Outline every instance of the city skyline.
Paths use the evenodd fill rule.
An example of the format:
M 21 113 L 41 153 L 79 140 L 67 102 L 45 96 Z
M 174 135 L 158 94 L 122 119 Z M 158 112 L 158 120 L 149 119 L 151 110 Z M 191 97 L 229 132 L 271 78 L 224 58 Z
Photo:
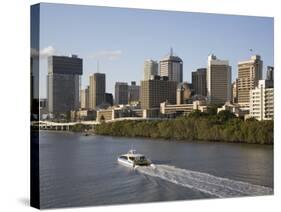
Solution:
M 42 3 L 41 8 L 41 24 L 42 24 L 40 45 L 42 51 L 40 65 L 40 98 L 46 98 L 46 85 L 47 65 L 45 55 L 51 54 L 58 55 L 65 55 L 76 54 L 83 59 L 83 73 L 81 85 L 82 90 L 89 84 L 89 76 L 97 71 L 97 61 L 99 61 L 99 72 L 107 74 L 106 92 L 114 93 L 114 86 L 116 81 L 123 81 L 127 82 L 136 81 L 138 85 L 143 78 L 143 64 L 146 59 L 151 59 L 159 61 L 169 53 L 170 47 L 173 47 L 176 55 L 183 59 L 183 81 L 191 82 L 191 72 L 202 67 L 207 67 L 207 58 L 209 54 L 214 53 L 220 58 L 229 60 L 232 70 L 232 82 L 237 76 L 238 62 L 245 60 L 256 54 L 260 54 L 264 62 L 263 75 L 265 77 L 266 66 L 274 66 L 273 61 L 273 18 L 209 14 L 182 12 L 161 11 L 134 9 L 113 8 L 89 6 L 55 5 Z M 103 14 L 111 14 L 106 16 Z

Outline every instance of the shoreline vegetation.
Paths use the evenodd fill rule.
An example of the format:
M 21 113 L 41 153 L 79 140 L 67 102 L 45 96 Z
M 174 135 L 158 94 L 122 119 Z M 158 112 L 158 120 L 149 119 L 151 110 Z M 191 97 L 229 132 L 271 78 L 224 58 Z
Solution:
M 225 142 L 239 143 L 258 144 L 273 145 L 273 129 L 274 125 L 273 121 L 258 121 L 254 119 L 249 119 L 245 121 L 242 119 L 238 118 L 232 113 L 228 111 L 222 111 L 217 114 L 203 113 L 198 111 L 194 111 L 187 116 L 182 116 L 175 119 L 161 120 L 127 120 L 107 123 L 103 122 L 95 127 L 95 134 L 102 135 L 116 136 L 135 137 L 157 138 L 170 140 L 195 141 L 202 141 Z

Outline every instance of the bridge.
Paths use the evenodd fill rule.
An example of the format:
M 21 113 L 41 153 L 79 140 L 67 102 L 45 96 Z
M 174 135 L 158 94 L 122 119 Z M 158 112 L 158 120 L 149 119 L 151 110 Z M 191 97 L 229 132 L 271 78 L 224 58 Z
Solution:
M 31 123 L 32 126 L 36 126 L 39 127 L 40 130 L 59 130 L 64 131 L 62 130 L 69 131 L 70 129 L 70 127 L 75 125 L 80 124 L 90 126 L 92 127 L 100 123 L 96 121 L 89 121 L 71 122 L 61 123 L 61 122 L 43 121 L 36 121 Z
M 96 121 L 86 121 L 72 122 L 68 122 L 62 123 L 64 122 L 58 122 L 46 121 L 40 120 L 42 121 L 35 121 L 31 123 L 32 126 L 37 127 L 41 130 L 52 130 L 69 131 L 71 126 L 73 126 L 79 124 L 85 125 L 87 126 L 91 126 L 92 128 L 96 125 L 100 124 L 100 122 Z M 120 118 L 117 118 L 113 120 L 109 120 L 105 121 L 106 123 L 122 121 L 127 120 L 168 120 L 167 118 L 151 118 L 133 117 L 124 117 Z

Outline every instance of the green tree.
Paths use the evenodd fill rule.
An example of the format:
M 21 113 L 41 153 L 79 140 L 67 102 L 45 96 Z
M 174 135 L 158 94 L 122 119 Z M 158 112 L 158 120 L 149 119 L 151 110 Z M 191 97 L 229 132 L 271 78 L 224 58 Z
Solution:
M 227 110 L 224 110 L 220 111 L 217 115 L 217 116 L 220 122 L 221 121 L 223 123 L 224 123 L 229 120 L 232 119 L 236 118 L 235 114 Z

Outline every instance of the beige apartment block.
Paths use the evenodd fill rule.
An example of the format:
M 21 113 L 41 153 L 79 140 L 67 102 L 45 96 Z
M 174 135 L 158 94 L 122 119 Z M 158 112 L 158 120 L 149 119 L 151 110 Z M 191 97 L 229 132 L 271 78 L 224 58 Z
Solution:
M 250 60 L 244 61 L 238 63 L 238 83 L 237 87 L 238 91 L 238 102 L 241 106 L 248 107 L 249 107 L 250 97 L 250 91 L 254 89 L 258 86 L 259 80 L 263 79 L 262 78 L 263 61 L 262 61 L 260 56 L 258 55 L 253 55 Z

